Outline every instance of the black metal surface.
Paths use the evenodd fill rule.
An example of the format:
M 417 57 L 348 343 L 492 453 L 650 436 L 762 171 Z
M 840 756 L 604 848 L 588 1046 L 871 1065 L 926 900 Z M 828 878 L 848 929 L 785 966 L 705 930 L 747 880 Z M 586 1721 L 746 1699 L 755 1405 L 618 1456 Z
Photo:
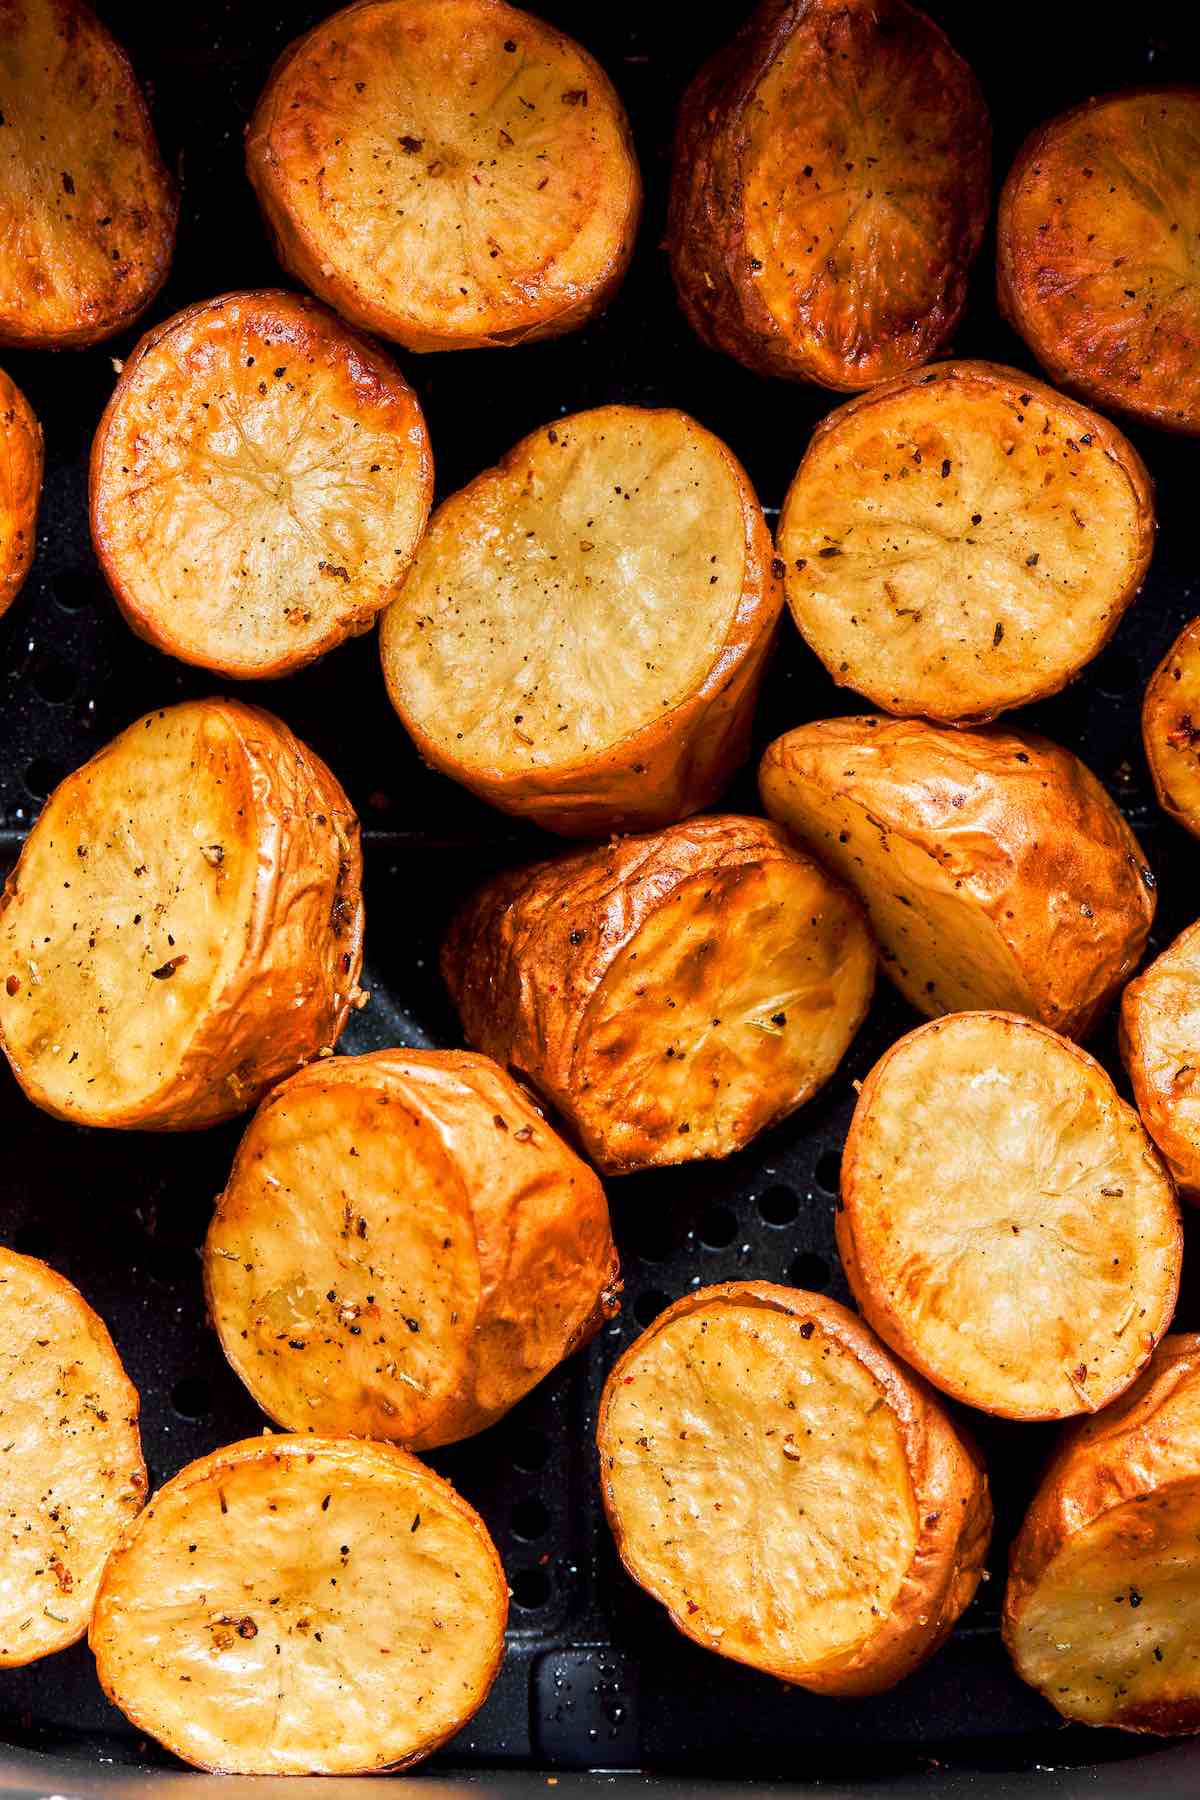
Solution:
M 999 1773 L 1098 1762 L 1105 1768 L 1043 1783 L 1045 1793 L 1171 1794 L 1200 1785 L 1200 1762 L 1113 1734 L 1066 1728 L 1009 1670 L 995 1630 L 1006 1548 L 1050 1439 L 1045 1428 L 971 1420 L 988 1457 L 999 1515 L 991 1576 L 942 1655 L 902 1687 L 873 1700 L 840 1703 L 786 1688 L 685 1643 L 619 1570 L 598 1507 L 591 1437 L 598 1388 L 615 1355 L 669 1298 L 711 1279 L 755 1275 L 848 1296 L 833 1250 L 832 1207 L 853 1082 L 914 1018 L 886 987 L 843 1067 L 819 1099 L 740 1157 L 610 1184 L 627 1290 L 623 1319 L 485 1436 L 430 1458 L 481 1509 L 498 1542 L 514 1593 L 509 1659 L 488 1705 L 439 1761 L 465 1770 L 643 1768 L 695 1779 L 722 1776 L 892 1784 L 924 1771 L 929 1794 L 1038 1792 L 1038 1781 Z M 682 405 L 725 438 L 746 464 L 768 509 L 777 508 L 814 422 L 835 401 L 821 392 L 758 379 L 696 344 L 677 313 L 661 248 L 667 149 L 677 95 L 694 66 L 744 15 L 738 0 L 704 9 L 643 0 L 543 0 L 542 11 L 584 41 L 611 73 L 633 116 L 649 197 L 639 250 L 627 284 L 605 318 L 574 338 L 519 350 L 400 358 L 427 408 L 443 495 L 487 465 L 521 434 L 559 413 L 612 400 Z M 180 1139 L 74 1130 L 36 1113 L 0 1071 L 0 1240 L 44 1256 L 78 1283 L 108 1322 L 142 1396 L 146 1452 L 156 1483 L 194 1456 L 264 1424 L 225 1363 L 202 1311 L 197 1248 L 239 1132 L 234 1126 Z M 92 432 L 133 333 L 91 352 L 7 358 L 46 427 L 47 477 L 35 573 L 0 630 L 0 852 L 8 863 L 53 782 L 142 711 L 216 685 L 136 642 L 119 619 L 90 554 L 85 514 L 86 460 Z M 436 943 L 457 897 L 488 870 L 548 845 L 422 768 L 386 703 L 372 638 L 348 645 L 302 676 L 255 691 L 334 765 L 366 823 L 369 1009 L 353 1021 L 342 1048 L 455 1044 L 459 1033 L 436 976 Z M 146 324 L 201 296 L 279 280 L 241 168 L 241 130 L 276 52 L 325 9 L 311 0 L 203 0 L 177 9 L 100 0 L 148 85 L 165 150 L 184 184 L 179 247 L 172 278 Z M 1083 754 L 1131 817 L 1159 878 L 1158 948 L 1200 911 L 1200 850 L 1156 813 L 1137 735 L 1139 694 L 1155 662 L 1200 602 L 1192 545 L 1200 444 L 1134 433 L 1156 479 L 1162 534 L 1148 586 L 1110 648 L 1071 692 L 1031 711 L 1027 721 Z M 1145 79 L 1198 79 L 1194 0 L 1151 0 L 1116 13 L 1072 0 L 1016 0 L 1002 9 L 964 0 L 930 6 L 977 69 L 993 110 L 1000 175 L 1029 126 L 1090 93 Z M 0 1741 L 76 1757 L 73 1784 L 104 1763 L 170 1766 L 103 1701 L 83 1647 L 0 1680 Z M 759 742 L 808 717 L 854 710 L 787 629 L 760 709 Z M 953 350 L 1033 367 L 995 312 L 988 246 Z M 47 1764 L 0 1760 L 0 1785 L 48 1790 Z M 1189 1262 L 1179 1322 L 1200 1326 L 1196 1275 Z M 754 808 L 753 780 L 743 777 L 729 804 Z M 1110 1025 L 1093 1046 L 1118 1073 Z

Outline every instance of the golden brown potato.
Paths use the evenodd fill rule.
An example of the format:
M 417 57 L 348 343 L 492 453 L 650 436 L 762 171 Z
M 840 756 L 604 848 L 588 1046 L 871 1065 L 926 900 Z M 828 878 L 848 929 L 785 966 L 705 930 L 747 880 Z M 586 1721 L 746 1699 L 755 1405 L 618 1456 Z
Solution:
M 401 593 L 380 622 L 381 656 L 391 700 L 426 761 L 494 804 L 567 836 L 590 836 L 666 825 L 713 802 L 747 753 L 751 714 L 784 599 L 769 532 L 747 476 L 725 445 L 681 412 L 612 405 L 568 417 L 535 432 L 438 509 Z
M 931 1392 L 890 1356 L 855 1315 L 823 1296 L 761 1282 L 739 1282 L 698 1290 L 675 1303 L 627 1351 L 608 1376 L 597 1429 L 603 1502 L 623 1563 L 633 1579 L 668 1608 L 674 1626 L 703 1647 L 818 1692 L 860 1696 L 892 1686 L 938 1649 L 977 1587 L 993 1520 L 983 1467 Z
M 702 339 L 762 374 L 802 379 L 845 391 L 866 388 L 930 358 L 954 330 L 965 300 L 967 273 L 981 243 L 990 202 L 990 129 L 976 78 L 932 21 L 903 0 L 763 0 L 737 36 L 701 70 L 684 96 L 675 143 L 668 240 L 675 285 L 685 314 Z
M 277 677 L 291 672 L 371 625 L 399 588 L 427 520 L 434 482 L 430 445 L 418 400 L 392 361 L 313 301 L 279 291 L 230 294 L 191 306 L 148 333 L 128 360 L 99 425 L 92 449 L 90 491 L 92 534 L 101 565 L 127 621 L 140 636 L 181 659 L 235 677 Z
M 563 1116 L 591 1159 L 608 1174 L 729 1154 L 806 1101 L 832 1074 L 866 1014 L 874 978 L 874 948 L 856 902 L 770 824 L 753 818 L 710 815 L 643 838 L 632 838 L 502 875 L 483 887 L 457 917 L 443 949 L 442 970 L 470 1041 L 540 1091 Z
M 290 45 L 276 65 L 249 127 L 246 164 L 280 259 L 291 272 L 354 322 L 418 352 L 524 342 L 575 330 L 604 307 L 628 267 L 640 215 L 641 183 L 625 110 L 603 70 L 579 45 L 547 24 L 499 0 L 357 0 Z
M 1121 1049 L 1142 1119 L 1184 1192 L 1193 1200 L 1200 1199 L 1200 1045 L 1200 924 L 1199 920 L 1181 933 L 1123 993 L 1121 1007 Z
M 174 244 L 178 200 L 162 160 L 139 86 L 126 56 L 88 6 L 77 0 L 4 0 L 0 8 L 0 276 L 0 345 L 40 348 L 87 345 L 110 336 L 131 324 L 155 296 L 166 276 Z
M 1001 308 L 1054 381 L 1100 404 L 1167 428 L 1200 433 L 1200 275 L 1192 253 L 1200 228 L 1200 188 L 1194 176 L 1200 157 L 1200 89 L 1143 87 L 1088 101 L 1035 130 L 1022 146 L 1002 191 L 998 220 L 998 289 Z
M 513 1080 L 485 1057 L 455 1052 L 387 1050 L 314 1064 L 272 1091 L 248 1129 L 207 1237 L 204 1266 L 209 1310 L 230 1362 L 268 1414 L 287 1429 L 394 1440 L 422 1450 L 460 1439 L 489 1426 L 617 1311 L 618 1268 L 603 1190 L 592 1171 L 567 1148 Z
M 983 362 L 958 362 L 901 377 L 835 409 L 819 425 L 785 499 L 778 532 L 788 603 L 802 634 L 839 685 L 854 689 L 888 712 L 949 723 L 986 721 L 1005 709 L 1056 693 L 1106 644 L 1143 580 L 1153 551 L 1154 515 L 1150 477 L 1132 444 L 1103 419 L 1014 370 Z
M 474 1714 L 487 1696 L 502 1659 L 508 1596 L 503 1570 L 483 1521 L 447 1482 L 395 1445 L 269 1434 L 217 1450 L 189 1465 L 159 1491 L 119 1544 L 104 1573 L 89 1636 L 103 1690 L 132 1722 L 192 1765 L 221 1772 L 258 1774 L 351 1773 L 409 1766 L 439 1747 Z
M 1018 1672 L 1069 1719 L 1141 1732 L 1172 1734 L 1200 1732 L 1200 1339 L 1191 1334 L 1166 1337 L 1139 1382 L 1102 1414 L 1067 1430 L 1014 1543 L 1003 1620 L 1004 1637 Z
M 860 893 L 878 940 L 884 969 L 907 999 L 926 1015 L 990 1007 L 1027 1014 L 1071 1036 L 1083 1037 L 1141 957 L 1155 909 L 1155 881 L 1134 835 L 1096 777 L 1068 751 L 1032 734 L 997 730 L 969 732 L 867 716 L 815 722 L 787 733 L 768 748 L 759 771 L 764 806 Z
M 189 701 L 138 720 L 57 787 L 35 825 L 0 900 L 0 1042 L 19 1083 L 37 1106 L 77 1124 L 146 1129 L 191 1129 L 243 1112 L 272 1084 L 336 1042 L 351 1006 L 361 1002 L 361 864 L 357 820 L 333 774 L 277 718 L 232 700 Z
M 1099 1409 L 1130 1385 L 1170 1324 L 1179 1285 L 1183 1232 L 1173 1184 L 1132 1109 L 1121 1100 L 1104 1070 L 1078 1046 L 1030 1020 L 1001 1012 L 963 1012 L 918 1027 L 885 1052 L 862 1087 L 842 1157 L 836 1239 L 850 1286 L 865 1318 L 891 1348 L 946 1393 L 984 1411 L 1019 1419 L 1059 1418 Z
M 85 1633 L 106 1559 L 123 1527 L 145 1501 L 147 1481 L 138 1428 L 139 1401 L 106 1328 L 81 1295 L 66 1279 L 40 1261 L 0 1248 L 0 1404 L 5 1454 L 0 1523 L 0 1668 L 25 1664 L 76 1643 Z
M 36 544 L 36 528 L 43 473 L 43 441 L 40 425 L 23 393 L 4 372 L 0 370 L 0 617 L 9 608 L 21 589 L 32 561 Z
M 1146 690 L 1142 712 L 1142 732 L 1145 751 L 1160 807 L 1180 826 L 1200 837 L 1200 621 L 1198 617 L 1185 627 L 1155 671 Z

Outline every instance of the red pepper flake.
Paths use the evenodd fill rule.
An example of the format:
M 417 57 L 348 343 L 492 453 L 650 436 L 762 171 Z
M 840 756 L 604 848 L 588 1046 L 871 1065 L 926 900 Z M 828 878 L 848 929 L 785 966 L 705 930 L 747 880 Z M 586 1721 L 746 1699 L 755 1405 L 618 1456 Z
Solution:
M 10 974 L 7 978 L 5 986 L 6 992 L 9 996 L 15 995 L 19 990 L 21 985 L 20 978 L 14 974 Z
M 687 1606 L 689 1615 L 695 1614 L 700 1610 L 698 1604 L 690 1599 L 687 1602 Z
M 187 954 L 181 954 L 169 960 L 159 967 L 151 971 L 152 978 L 159 980 L 165 980 L 173 976 L 177 969 L 188 961 Z

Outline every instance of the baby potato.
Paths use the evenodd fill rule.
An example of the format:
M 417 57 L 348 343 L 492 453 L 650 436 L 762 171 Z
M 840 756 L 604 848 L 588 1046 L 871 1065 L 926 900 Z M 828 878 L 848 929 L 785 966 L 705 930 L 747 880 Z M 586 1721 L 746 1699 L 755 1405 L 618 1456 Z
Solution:
M 268 1434 L 214 1451 L 187 1466 L 162 1488 L 119 1543 L 104 1572 L 89 1636 L 103 1690 L 137 1727 L 198 1768 L 250 1774 L 355 1773 L 410 1766 L 451 1738 L 482 1705 L 502 1662 L 508 1596 L 503 1569 L 483 1521 L 446 1481 L 392 1444 Z
M 1095 414 L 1014 370 L 983 362 L 957 362 L 900 377 L 834 410 L 818 426 L 783 506 L 777 538 L 790 610 L 806 640 L 839 685 L 854 689 L 888 712 L 949 723 L 979 721 L 1060 690 L 1106 644 L 1145 577 L 1153 549 L 1154 517 L 1150 476 L 1129 440 Z
M 1147 688 L 1142 708 L 1142 731 L 1144 748 L 1160 807 L 1181 827 L 1200 837 L 1200 621 L 1200 617 L 1187 624 L 1155 671 Z
M 1174 1333 L 1163 1340 L 1139 1382 L 1097 1418 L 1067 1429 L 1012 1548 L 1002 1632 L 1017 1671 L 1068 1719 L 1094 1725 L 1162 1735 L 1200 1732 L 1200 1337 Z
M 58 785 L 38 818 L 0 900 L 0 1043 L 26 1096 L 48 1112 L 77 1124 L 157 1130 L 195 1128 L 246 1111 L 272 1084 L 336 1042 L 358 990 L 363 920 L 358 822 L 333 774 L 272 715 L 232 700 L 191 701 L 144 716 Z
M 203 1262 L 209 1311 L 229 1361 L 267 1413 L 287 1429 L 396 1440 L 418 1449 L 445 1444 L 486 1428 L 617 1312 L 618 1268 L 603 1190 L 595 1176 L 563 1143 L 513 1080 L 487 1058 L 466 1053 L 397 1049 L 315 1063 L 274 1089 L 247 1130 L 208 1234 Z
M 1184 930 L 1123 992 L 1120 1019 L 1121 1050 L 1142 1119 L 1188 1199 L 1200 1199 L 1200 1066 L 1200 924 L 1199 920 Z
M 36 545 L 36 528 L 43 473 L 43 439 L 39 422 L 22 392 L 4 372 L 0 370 L 0 617 L 6 612 L 19 593 L 31 566 Z
M 617 1362 L 604 1386 L 597 1433 L 604 1507 L 626 1570 L 668 1610 L 676 1629 L 705 1648 L 816 1692 L 860 1696 L 891 1687 L 934 1653 L 976 1591 L 993 1519 L 984 1468 L 930 1390 L 892 1358 L 857 1317 L 827 1297 L 763 1282 L 736 1282 L 694 1291 L 668 1308 Z
M 456 918 L 443 948 L 442 971 L 471 1042 L 539 1090 L 562 1116 L 592 1161 L 607 1174 L 728 1155 L 809 1099 L 834 1072 L 867 1011 L 874 980 L 874 948 L 856 901 L 773 826 L 759 819 L 709 815 L 650 836 L 631 838 L 501 875 L 483 887 Z
M 573 331 L 602 309 L 622 280 L 631 256 L 641 209 L 641 181 L 625 111 L 605 73 L 586 51 L 552 26 L 500 0 L 360 0 L 325 19 L 282 54 L 253 115 L 247 137 L 247 168 L 280 260 L 289 271 L 353 322 L 418 352 L 520 343 Z
M 867 716 L 818 721 L 792 730 L 770 745 L 759 768 L 763 805 L 857 891 L 869 914 L 885 971 L 912 1005 L 930 1016 L 983 1007 L 1025 1013 L 1071 1036 L 1083 1037 L 1139 961 L 1155 911 L 1155 879 L 1130 828 L 1095 776 L 1070 752 L 1028 732 L 943 730 L 923 722 Z
M 986 1412 L 1017 1419 L 1060 1418 L 1101 1408 L 1132 1383 L 1170 1323 L 1181 1277 L 1182 1226 L 1173 1183 L 1131 1107 L 1122 1102 L 1105 1071 L 1078 1046 L 1030 1020 L 998 1012 L 963 1012 L 918 1027 L 886 1051 L 862 1086 L 842 1158 L 836 1238 L 850 1286 L 864 1317 L 894 1351 L 946 1393 Z
M 0 1247 L 0 1408 L 5 1439 L 3 1502 L 0 1512 L 0 1669 L 26 1664 L 76 1643 L 86 1630 L 106 1559 L 124 1525 L 144 1504 L 147 1482 L 138 1429 L 139 1399 L 105 1326 L 73 1285 L 42 1262 Z

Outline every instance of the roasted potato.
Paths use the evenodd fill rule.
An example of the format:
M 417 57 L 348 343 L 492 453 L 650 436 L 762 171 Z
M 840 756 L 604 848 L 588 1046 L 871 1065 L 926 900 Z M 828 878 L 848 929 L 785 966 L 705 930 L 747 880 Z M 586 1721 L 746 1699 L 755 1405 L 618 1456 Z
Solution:
M 1158 1734 L 1196 1733 L 1200 1725 L 1200 1340 L 1191 1334 L 1166 1337 L 1138 1383 L 1100 1416 L 1067 1429 L 1013 1546 L 1003 1619 L 1003 1635 L 1018 1672 L 1069 1720 Z
M 36 528 L 43 473 L 43 440 L 40 426 L 25 396 L 4 372 L 0 370 L 0 615 L 6 612 L 19 593 L 30 568 L 36 545 Z
M 1200 89 L 1143 87 L 1087 101 L 1034 131 L 1021 148 L 1001 194 L 997 229 L 999 306 L 1055 382 L 1145 422 L 1186 432 L 1200 433 L 1200 276 L 1192 254 L 1200 228 Z
M 737 36 L 701 70 L 684 96 L 675 142 L 668 236 L 672 272 L 683 311 L 703 340 L 762 374 L 800 379 L 843 390 L 864 389 L 929 359 L 953 332 L 965 301 L 968 270 L 980 246 L 990 205 L 990 129 L 976 78 L 932 21 L 903 0 L 763 0 Z
M 1155 880 L 1134 835 L 1096 777 L 1068 751 L 1031 734 L 997 730 L 969 732 L 868 716 L 814 722 L 785 734 L 768 748 L 759 771 L 764 806 L 860 893 L 878 940 L 884 969 L 907 999 L 926 1015 L 991 1007 L 1027 1014 L 1071 1036 L 1083 1037 L 1140 959 L 1155 909 Z
M 388 1050 L 313 1064 L 272 1091 L 246 1132 L 207 1237 L 204 1264 L 209 1311 L 233 1368 L 270 1416 L 289 1429 L 395 1440 L 420 1449 L 455 1441 L 490 1425 L 617 1311 L 618 1268 L 603 1190 L 591 1170 L 567 1148 L 512 1079 L 485 1057 L 455 1052 Z
M 959 362 L 900 377 L 830 412 L 817 429 L 785 499 L 778 532 L 788 603 L 802 634 L 839 685 L 854 689 L 888 712 L 949 723 L 986 721 L 1005 709 L 1056 693 L 1105 645 L 1144 579 L 1153 549 L 1154 517 L 1150 477 L 1129 440 L 1098 416 L 1019 372 L 984 362 Z
M 91 531 L 101 565 L 125 617 L 138 634 L 172 655 L 232 677 L 276 677 L 292 672 L 371 624 L 398 589 L 427 523 L 434 475 L 428 437 L 418 401 L 394 363 L 315 302 L 279 291 L 231 294 L 195 304 L 147 333 L 127 362 L 98 427 L 91 456 Z
M 147 1129 L 191 1129 L 246 1111 L 275 1082 L 334 1044 L 360 992 L 362 909 L 358 823 L 335 777 L 278 719 L 232 700 L 186 701 L 137 721 L 56 788 L 32 830 L 0 901 L 0 1042 L 20 1085 L 37 1106 L 76 1124 Z
M 89 345 L 125 329 L 145 309 L 165 280 L 173 250 L 178 206 L 176 193 L 162 161 L 146 107 L 129 60 L 88 6 L 77 0 L 5 0 L 0 9 L 0 211 L 0 345 L 45 349 Z
M 865 1016 L 874 980 L 874 949 L 857 903 L 775 827 L 758 819 L 710 815 L 647 837 L 632 838 L 502 875 L 483 887 L 456 918 L 444 947 L 441 967 L 470 1041 L 538 1089 L 565 1119 L 591 1159 L 607 1174 L 730 1154 L 808 1099 L 832 1074 Z
M 1132 1383 L 1170 1323 L 1179 1286 L 1183 1231 L 1173 1183 L 1132 1109 L 1121 1100 L 1104 1070 L 1077 1045 L 1031 1020 L 1000 1012 L 963 1012 L 919 1026 L 884 1053 L 862 1086 L 843 1153 L 836 1237 L 847 1278 L 864 1317 L 891 1348 L 944 1392 L 986 1412 L 1017 1419 L 1051 1419 L 1100 1409 Z
M 1200 1200 L 1200 1047 L 1200 924 L 1199 920 L 1185 930 L 1123 992 L 1120 1017 L 1121 1049 L 1142 1119 L 1188 1199 Z
M 579 45 L 547 24 L 499 0 L 360 0 L 326 19 L 284 51 L 257 106 L 247 137 L 247 167 L 280 260 L 289 271 L 355 323 L 418 351 L 510 344 L 555 336 L 579 327 L 604 307 L 628 268 L 641 210 L 641 182 L 625 110 L 603 70 Z
M 1142 733 L 1145 752 L 1160 807 L 1180 826 L 1200 837 L 1200 624 L 1199 617 L 1185 627 L 1155 671 L 1146 690 L 1142 712 Z
M 104 1572 L 89 1636 L 103 1690 L 134 1724 L 191 1764 L 219 1772 L 263 1774 L 367 1772 L 411 1765 L 452 1737 L 484 1701 L 502 1661 L 508 1596 L 502 1567 L 483 1521 L 447 1482 L 395 1445 L 269 1434 L 217 1450 L 179 1471 L 124 1534 Z
M 106 1328 L 75 1287 L 43 1262 L 0 1248 L 0 1416 L 3 1422 L 5 1460 L 0 1515 L 0 1668 L 23 1665 L 71 1645 L 85 1634 L 105 1562 L 123 1527 L 146 1500 L 147 1479 L 138 1430 L 139 1399 Z
M 380 621 L 381 656 L 391 701 L 426 761 L 500 807 L 564 835 L 589 836 L 661 826 L 712 803 L 746 755 L 754 702 L 784 600 L 769 531 L 745 472 L 723 443 L 679 411 L 612 405 L 575 415 L 536 431 L 437 510 L 402 592 Z
M 668 1608 L 672 1622 L 687 1637 L 720 1654 L 818 1692 L 860 1696 L 892 1686 L 938 1649 L 977 1587 L 993 1521 L 983 1467 L 931 1392 L 890 1356 L 858 1318 L 829 1298 L 763 1282 L 737 1282 L 695 1291 L 668 1308 L 613 1367 L 601 1398 L 598 1432 L 603 1503 L 623 1562 L 633 1579 Z

